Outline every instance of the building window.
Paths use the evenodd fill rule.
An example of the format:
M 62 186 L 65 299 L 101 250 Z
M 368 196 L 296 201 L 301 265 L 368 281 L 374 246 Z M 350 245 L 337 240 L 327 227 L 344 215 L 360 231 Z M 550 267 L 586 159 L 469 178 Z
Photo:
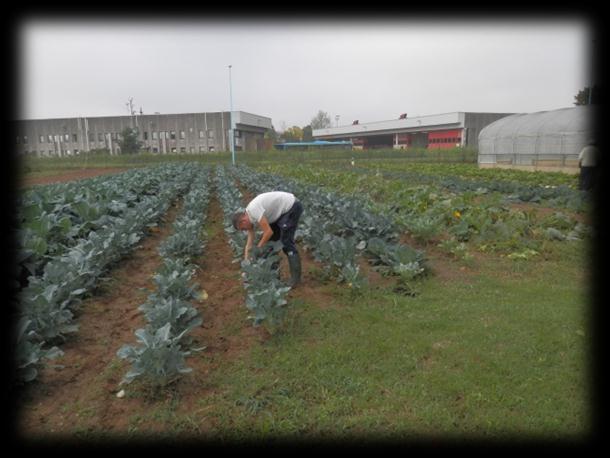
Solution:
M 241 137 L 241 131 L 237 130 L 233 131 L 235 132 L 235 137 L 239 137 L 237 138 Z
M 64 134 L 64 136 L 63 137 L 65 142 L 69 142 L 70 137 L 69 134 Z
M 199 152 L 203 152 L 205 151 L 205 147 L 201 146 L 199 148 Z
M 98 132 L 98 142 L 103 142 L 103 134 L 100 132 Z
M 194 147 L 190 147 L 189 150 L 190 153 L 194 153 Z
M 152 134 L 152 138 L 153 140 L 157 140 L 158 138 L 158 133 L 157 131 L 153 131 Z
M 53 143 L 53 138 L 51 134 L 50 133 L 47 137 L 47 142 L 49 143 Z
M 72 134 L 72 140 L 75 144 L 78 141 L 77 136 L 77 134 Z
M 212 146 L 210 146 L 209 149 L 210 152 L 214 152 L 214 147 Z
M 158 148 L 157 147 L 153 147 L 153 153 L 158 153 Z
M 186 147 L 180 147 L 180 152 L 182 153 L 186 153 Z
M 113 132 L 111 134 L 111 140 L 116 140 L 116 134 L 117 133 Z
M 180 139 L 185 139 L 185 131 L 180 131 Z
M 149 132 L 145 131 L 143 133 L 143 138 L 144 140 L 148 140 L 148 133 Z
M 176 132 L 174 131 L 170 131 L 170 138 L 171 140 L 175 140 L 176 138 Z
M 40 135 L 39 138 L 39 143 L 44 143 L 44 135 Z
M 199 130 L 199 138 L 202 139 L 204 138 L 204 132 L 203 130 Z
M 208 139 L 214 139 L 214 130 L 209 130 L 208 129 L 207 134 Z
M 90 143 L 94 142 L 94 134 L 91 132 L 89 132 L 88 135 L 88 140 Z
M 176 153 L 177 152 L 177 148 L 176 147 L 172 147 L 171 150 L 172 153 Z

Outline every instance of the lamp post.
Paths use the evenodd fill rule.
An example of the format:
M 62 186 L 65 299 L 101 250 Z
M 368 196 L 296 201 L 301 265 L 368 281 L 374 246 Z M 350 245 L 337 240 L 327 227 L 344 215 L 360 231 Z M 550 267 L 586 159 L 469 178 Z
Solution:
M 337 114 L 335 117 L 336 123 L 336 127 L 338 127 L 338 123 L 339 121 L 340 115 Z
M 593 60 L 591 57 L 591 63 L 589 66 L 589 71 L 591 72 L 591 76 L 589 77 L 589 81 L 591 86 L 589 88 L 589 96 L 587 101 L 587 105 L 591 105 L 591 100 L 593 97 Z M 595 46 L 595 40 L 591 40 L 591 51 L 589 51 L 589 56 L 593 56 L 595 52 L 595 51 L 592 46 Z
M 235 158 L 234 137 L 233 118 L 232 113 L 233 109 L 232 98 L 232 92 L 231 71 L 232 65 L 228 65 L 229 71 L 229 75 L 230 97 L 230 121 L 229 138 L 230 146 L 232 157 L 232 164 L 235 165 Z

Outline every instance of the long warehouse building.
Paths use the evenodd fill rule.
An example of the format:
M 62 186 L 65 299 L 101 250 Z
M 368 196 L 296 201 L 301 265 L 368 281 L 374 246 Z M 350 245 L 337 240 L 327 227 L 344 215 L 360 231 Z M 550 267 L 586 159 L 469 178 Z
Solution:
M 441 114 L 414 117 L 408 118 L 406 114 L 401 114 L 398 119 L 365 123 L 361 123 L 357 120 L 350 125 L 333 127 L 313 130 L 312 134 L 315 139 L 324 140 L 350 140 L 356 149 L 393 148 L 401 149 L 413 147 L 436 149 L 459 147 L 478 148 L 478 137 L 481 130 L 488 124 L 514 113 L 490 113 L 452 112 Z
M 68 156 L 96 150 L 106 150 L 111 154 L 120 154 L 120 134 L 126 128 L 137 128 L 139 141 L 145 151 L 162 154 L 173 153 L 201 153 L 230 150 L 230 136 L 231 112 L 204 112 L 206 113 L 133 115 L 105 117 L 85 117 L 54 119 L 38 119 L 13 121 L 16 134 L 16 146 L 18 154 L 42 156 Z M 233 111 L 233 122 L 235 126 L 235 151 L 258 151 L 264 149 L 264 133 L 272 127 L 271 118 L 241 111 Z

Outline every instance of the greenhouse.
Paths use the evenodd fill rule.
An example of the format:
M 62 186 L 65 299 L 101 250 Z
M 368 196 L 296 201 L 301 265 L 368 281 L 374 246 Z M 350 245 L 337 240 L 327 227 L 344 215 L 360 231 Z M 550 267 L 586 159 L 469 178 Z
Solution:
M 593 139 L 593 125 L 594 107 L 587 105 L 540 112 L 516 114 L 502 118 L 490 124 L 480 131 L 478 140 L 479 148 L 478 159 L 479 167 L 500 167 L 536 170 L 561 171 L 571 173 L 578 173 L 578 155 L 583 146 Z

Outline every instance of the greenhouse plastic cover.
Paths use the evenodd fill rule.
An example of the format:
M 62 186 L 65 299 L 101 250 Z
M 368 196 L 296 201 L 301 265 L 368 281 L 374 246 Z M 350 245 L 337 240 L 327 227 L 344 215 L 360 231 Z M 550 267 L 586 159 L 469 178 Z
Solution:
M 581 149 L 593 139 L 593 123 L 594 107 L 589 105 L 572 107 L 555 110 L 511 115 L 500 119 L 483 128 L 479 135 L 479 162 L 490 163 L 496 162 L 496 156 L 506 155 L 517 156 L 534 156 L 538 158 L 545 156 L 549 158 L 560 156 L 577 156 Z

